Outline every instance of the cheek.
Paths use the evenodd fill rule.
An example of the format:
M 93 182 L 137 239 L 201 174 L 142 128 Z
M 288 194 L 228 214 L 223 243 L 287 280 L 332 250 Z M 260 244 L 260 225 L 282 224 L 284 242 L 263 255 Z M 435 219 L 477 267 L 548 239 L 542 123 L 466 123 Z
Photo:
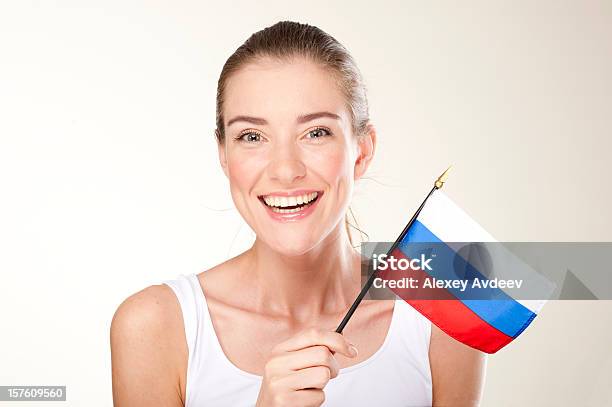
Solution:
M 339 196 L 347 193 L 351 186 L 353 181 L 354 166 L 351 160 L 350 153 L 344 148 L 330 148 L 328 149 L 323 149 L 312 155 L 309 161 L 308 166 L 311 170 L 315 172 L 329 184 L 332 189 L 338 188 L 337 192 Z
M 229 175 L 230 183 L 232 187 L 232 193 L 234 194 L 238 192 L 247 192 L 253 187 L 260 176 L 266 164 L 266 160 L 259 154 L 231 154 L 228 158 L 227 166 Z

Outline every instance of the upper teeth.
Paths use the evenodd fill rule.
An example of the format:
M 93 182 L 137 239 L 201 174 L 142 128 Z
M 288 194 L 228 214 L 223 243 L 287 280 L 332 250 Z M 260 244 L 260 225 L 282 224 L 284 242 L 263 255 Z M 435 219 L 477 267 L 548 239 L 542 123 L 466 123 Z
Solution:
M 318 194 L 316 191 L 311 193 L 305 194 L 297 196 L 292 196 L 288 197 L 284 196 L 274 196 L 270 195 L 262 197 L 267 205 L 277 207 L 286 207 L 300 205 L 305 204 L 310 202 L 316 198 Z

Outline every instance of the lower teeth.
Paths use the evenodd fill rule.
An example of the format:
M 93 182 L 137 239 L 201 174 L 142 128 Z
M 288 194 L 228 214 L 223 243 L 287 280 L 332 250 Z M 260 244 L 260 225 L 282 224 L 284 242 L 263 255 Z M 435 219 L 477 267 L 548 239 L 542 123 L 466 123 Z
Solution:
M 276 207 L 270 207 L 274 213 L 293 213 L 301 211 L 311 205 L 311 203 L 307 203 L 309 204 L 306 204 L 297 208 L 289 209 L 284 209 Z

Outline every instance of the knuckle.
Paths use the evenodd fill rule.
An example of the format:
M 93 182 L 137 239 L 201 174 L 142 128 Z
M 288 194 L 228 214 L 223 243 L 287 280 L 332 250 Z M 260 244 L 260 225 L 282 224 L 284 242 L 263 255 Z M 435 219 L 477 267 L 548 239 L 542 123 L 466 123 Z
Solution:
M 325 367 L 321 367 L 316 370 L 315 380 L 316 382 L 320 387 L 320 388 L 324 387 L 330 379 L 330 370 Z
M 327 347 L 323 346 L 319 346 L 316 350 L 316 356 L 318 361 L 323 362 L 329 362 L 331 355 L 331 354 Z
M 338 364 L 334 361 L 335 362 L 330 363 L 330 379 L 333 378 L 337 377 L 339 374 L 339 368 Z
M 322 405 L 325 401 L 325 394 L 323 390 L 318 390 L 314 391 L 314 389 L 310 396 L 309 397 L 306 405 L 309 407 L 318 407 Z
M 330 352 L 328 352 L 326 363 L 329 366 L 336 366 L 337 362 L 337 361 L 334 355 Z

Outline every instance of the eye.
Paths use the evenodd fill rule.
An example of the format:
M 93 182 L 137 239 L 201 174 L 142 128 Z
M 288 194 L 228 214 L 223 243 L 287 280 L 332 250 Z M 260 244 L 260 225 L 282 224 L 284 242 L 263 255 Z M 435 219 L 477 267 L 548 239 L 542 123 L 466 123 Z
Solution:
M 316 128 L 311 130 L 306 134 L 306 138 L 316 140 L 316 139 L 320 139 L 332 135 L 331 131 L 329 129 L 322 127 L 318 127 Z
M 248 143 L 257 143 L 262 141 L 262 136 L 260 133 L 253 131 L 249 131 L 241 133 L 239 135 L 235 137 L 235 140 L 238 141 Z

